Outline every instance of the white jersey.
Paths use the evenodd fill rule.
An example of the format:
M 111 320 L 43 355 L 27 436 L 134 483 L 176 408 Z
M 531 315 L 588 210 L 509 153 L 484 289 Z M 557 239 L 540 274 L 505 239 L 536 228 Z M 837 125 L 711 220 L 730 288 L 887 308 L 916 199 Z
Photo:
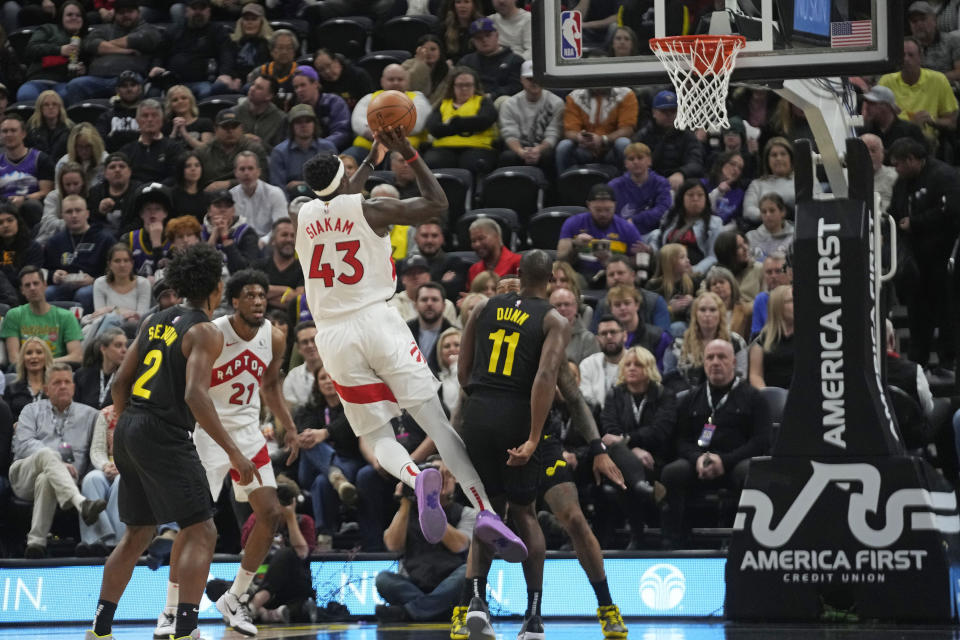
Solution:
M 378 236 L 365 220 L 362 208 L 363 196 L 359 194 L 339 195 L 329 202 L 314 200 L 304 205 L 299 211 L 296 247 L 304 275 L 307 304 L 316 320 L 328 319 L 361 309 L 371 304 L 389 299 L 396 292 L 396 273 L 389 236 Z
M 213 367 L 211 374 L 210 395 L 224 428 L 231 431 L 254 426 L 259 434 L 260 408 L 260 385 L 267 368 L 273 358 L 272 339 L 272 324 L 266 319 L 251 341 L 242 340 L 235 332 L 226 315 L 212 321 L 223 335 L 223 348 Z

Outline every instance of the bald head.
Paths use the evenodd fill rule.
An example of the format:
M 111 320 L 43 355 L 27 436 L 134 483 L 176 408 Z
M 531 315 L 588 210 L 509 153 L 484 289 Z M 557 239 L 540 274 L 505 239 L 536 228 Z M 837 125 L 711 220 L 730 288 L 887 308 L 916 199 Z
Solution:
M 387 90 L 407 91 L 409 87 L 409 72 L 399 64 L 390 64 L 385 67 L 382 73 L 380 81 L 382 89 Z
M 547 252 L 539 249 L 534 249 L 524 253 L 519 265 L 519 272 L 521 283 L 524 288 L 533 287 L 545 287 L 552 276 L 552 272 L 553 260 Z
M 731 383 L 735 376 L 735 356 L 732 344 L 728 340 L 716 339 L 709 342 L 704 349 L 704 368 L 708 379 L 711 385 L 721 387 Z
M 885 150 L 881 138 L 874 134 L 866 133 L 860 136 L 866 147 L 870 155 L 874 172 L 878 171 L 883 164 L 885 156 Z

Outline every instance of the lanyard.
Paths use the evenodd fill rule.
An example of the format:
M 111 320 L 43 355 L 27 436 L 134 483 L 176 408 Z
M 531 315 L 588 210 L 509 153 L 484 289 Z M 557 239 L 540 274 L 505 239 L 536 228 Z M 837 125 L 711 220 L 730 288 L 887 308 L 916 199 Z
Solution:
M 638 405 L 636 402 L 632 402 L 632 407 L 636 426 L 639 425 L 646 401 L 646 397 L 644 397 Z
M 736 377 L 731 387 L 721 398 L 714 408 L 711 390 L 710 392 L 709 382 L 705 391 L 708 405 L 710 409 L 710 415 L 707 422 L 713 424 L 714 415 L 726 402 L 730 394 L 738 385 L 741 379 Z
M 102 368 L 99 373 L 100 378 L 99 397 L 99 406 L 102 407 L 105 399 L 111 388 L 113 379 L 115 372 L 110 374 L 110 376 L 105 378 Z

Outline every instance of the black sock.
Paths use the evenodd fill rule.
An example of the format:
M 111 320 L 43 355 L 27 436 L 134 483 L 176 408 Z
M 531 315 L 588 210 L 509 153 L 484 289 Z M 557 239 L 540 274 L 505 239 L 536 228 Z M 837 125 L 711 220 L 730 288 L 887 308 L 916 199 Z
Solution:
M 466 578 L 462 586 L 460 596 L 459 602 L 459 606 L 468 606 L 472 596 L 472 578 Z
M 590 583 L 596 595 L 599 607 L 609 606 L 613 605 L 612 599 L 610 594 L 607 580 L 605 578 L 599 581 Z
M 461 595 L 461 600 L 463 605 L 469 605 L 470 599 L 477 597 L 485 601 L 486 599 L 486 586 L 487 582 L 485 576 L 471 577 L 466 578 L 465 583 L 464 590 Z
M 198 618 L 199 608 L 198 604 L 183 603 L 179 603 L 177 607 L 176 628 L 174 636 L 176 638 L 187 636 L 191 633 L 198 627 Z
M 112 624 L 115 612 L 117 607 L 117 603 L 110 602 L 99 598 L 94 620 L 94 633 L 99 636 L 105 636 L 110 634 L 112 630 Z
M 528 618 L 535 615 L 540 616 L 540 611 L 542 596 L 542 589 L 540 590 L 532 591 L 528 590 L 528 602 L 526 611 L 524 617 Z

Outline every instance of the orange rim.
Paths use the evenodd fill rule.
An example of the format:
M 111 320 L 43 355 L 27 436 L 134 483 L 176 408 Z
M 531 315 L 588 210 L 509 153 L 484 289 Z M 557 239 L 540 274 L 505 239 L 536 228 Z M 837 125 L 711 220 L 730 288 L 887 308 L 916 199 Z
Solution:
M 693 61 L 694 68 L 700 73 L 716 73 L 722 70 L 729 56 L 735 51 L 739 51 L 746 43 L 746 38 L 738 35 L 689 35 L 658 38 L 650 38 L 649 45 L 653 52 L 668 52 L 672 51 L 684 54 L 690 54 L 696 48 L 700 49 L 702 55 L 697 55 Z M 715 51 L 720 48 L 720 57 L 715 57 Z M 707 66 L 709 61 L 713 61 L 712 68 Z

